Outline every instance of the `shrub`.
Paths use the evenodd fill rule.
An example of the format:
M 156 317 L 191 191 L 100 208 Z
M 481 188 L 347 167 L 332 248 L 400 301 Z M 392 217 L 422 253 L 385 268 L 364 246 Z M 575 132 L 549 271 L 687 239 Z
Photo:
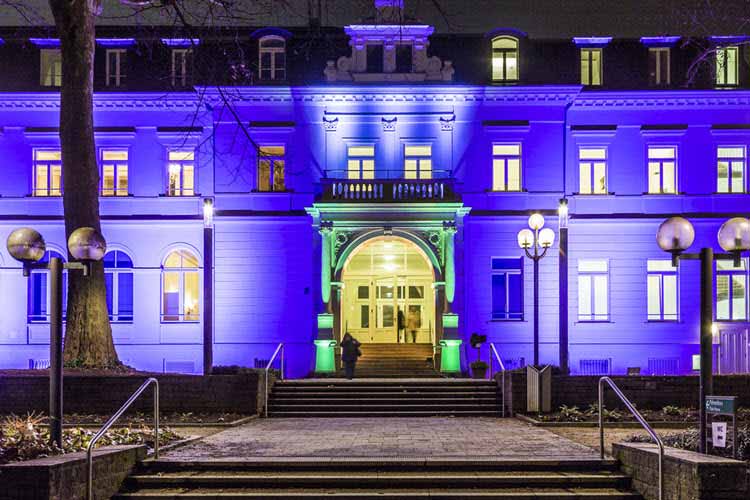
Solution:
M 609 422 L 613 422 L 620 421 L 624 419 L 625 415 L 616 409 L 608 409 L 604 407 L 602 412 L 603 420 Z M 598 419 L 599 409 L 598 401 L 590 404 L 585 413 L 587 416 Z
M 699 429 L 692 428 L 681 432 L 667 434 L 660 436 L 665 446 L 693 451 L 697 451 L 699 440 Z M 737 450 L 738 458 L 745 460 L 750 460 L 750 425 L 738 426 L 736 438 L 737 440 Z M 651 436 L 645 435 L 633 435 L 625 439 L 626 442 L 641 442 L 648 443 L 652 442 Z M 711 454 L 730 457 L 731 453 L 731 445 L 726 448 L 715 448 L 711 449 Z
M 576 406 L 569 407 L 564 405 L 559 408 L 559 420 L 563 421 L 574 422 L 584 421 L 586 419 L 586 415 Z

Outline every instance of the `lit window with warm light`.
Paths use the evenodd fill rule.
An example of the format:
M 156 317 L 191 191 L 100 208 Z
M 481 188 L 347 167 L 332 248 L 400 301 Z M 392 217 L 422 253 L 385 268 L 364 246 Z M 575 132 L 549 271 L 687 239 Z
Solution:
M 734 46 L 717 47 L 715 54 L 715 62 L 716 86 L 734 86 L 738 85 L 739 47 Z
M 717 149 L 717 193 L 746 193 L 745 179 L 746 159 L 746 150 L 744 146 L 719 146 Z
M 606 177 L 607 167 L 607 149 L 602 147 L 581 147 L 579 150 L 579 194 L 607 194 L 607 181 Z
M 44 149 L 40 150 L 34 150 L 33 169 L 33 196 L 41 197 L 52 196 L 61 196 L 62 192 L 62 168 L 61 151 L 58 149 L 53 150 Z
M 519 59 L 519 43 L 516 38 L 505 36 L 492 39 L 492 80 L 498 82 L 514 82 L 519 80 L 519 73 L 518 69 Z
M 432 179 L 432 145 L 405 145 L 404 150 L 404 179 Z
M 650 47 L 648 50 L 649 76 L 649 84 L 652 86 L 668 86 L 671 82 L 671 70 L 670 63 L 671 47 Z
M 581 83 L 582 85 L 591 86 L 598 86 L 602 85 L 602 58 L 603 50 L 600 48 L 582 48 L 580 51 L 580 61 Z
M 648 146 L 648 194 L 677 194 L 677 148 L 674 146 Z
M 162 322 L 197 322 L 200 318 L 200 288 L 199 261 L 192 252 L 185 250 L 177 250 L 172 252 L 167 256 L 162 265 Z
M 125 48 L 116 48 L 112 49 L 107 49 L 105 55 L 106 62 L 105 73 L 105 85 L 109 87 L 119 87 L 123 85 L 126 76 L 125 69 L 126 56 L 127 52 Z
M 372 145 L 349 145 L 347 148 L 347 175 L 348 179 L 357 180 L 363 180 L 374 179 L 375 169 L 375 147 Z
M 62 82 L 62 58 L 60 49 L 55 48 L 51 49 L 40 49 L 40 85 L 44 87 L 60 87 Z
M 521 144 L 493 144 L 492 149 L 492 191 L 521 191 Z
M 192 49 L 188 48 L 173 48 L 172 54 L 171 83 L 173 87 L 183 87 L 188 85 L 191 81 L 192 63 Z
M 193 196 L 195 193 L 195 150 L 170 150 L 168 153 L 168 160 L 167 171 L 168 177 L 167 196 Z
M 128 149 L 100 149 L 101 175 L 101 196 L 128 196 Z
M 260 146 L 258 150 L 258 191 L 285 191 L 285 145 L 279 145 L 277 146 Z

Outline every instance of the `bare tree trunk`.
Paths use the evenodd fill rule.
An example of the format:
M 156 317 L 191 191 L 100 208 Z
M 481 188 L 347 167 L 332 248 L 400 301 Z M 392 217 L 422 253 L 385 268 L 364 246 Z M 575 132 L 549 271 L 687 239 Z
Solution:
M 63 192 L 66 238 L 78 227 L 92 227 L 101 232 L 98 191 L 99 175 L 95 149 L 93 122 L 93 65 L 95 46 L 95 19 L 100 10 L 102 0 L 49 0 L 61 42 L 62 64 L 63 71 L 61 91 L 60 132 L 63 167 Z M 91 275 L 84 277 L 80 271 L 70 271 L 68 277 L 67 319 L 64 358 L 66 364 L 87 367 L 114 367 L 120 365 L 113 343 L 107 306 L 103 264 L 98 262 L 93 264 Z

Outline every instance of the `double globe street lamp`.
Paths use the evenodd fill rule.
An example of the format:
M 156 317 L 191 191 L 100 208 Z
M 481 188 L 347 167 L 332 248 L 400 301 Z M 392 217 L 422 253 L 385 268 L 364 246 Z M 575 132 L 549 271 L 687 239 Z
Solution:
M 32 270 L 41 269 L 49 271 L 50 300 L 49 305 L 50 331 L 50 361 L 49 374 L 50 378 L 49 395 L 50 442 L 62 449 L 63 397 L 62 373 L 63 363 L 62 321 L 63 299 L 62 278 L 64 269 L 83 271 L 84 276 L 89 275 L 91 263 L 102 259 L 106 251 L 106 241 L 98 231 L 90 227 L 85 227 L 74 230 L 67 241 L 69 253 L 77 261 L 67 263 L 56 257 L 51 257 L 48 263 L 39 263 L 46 253 L 46 244 L 41 234 L 32 228 L 22 228 L 14 230 L 7 239 L 7 249 L 12 257 L 23 264 L 23 275 L 29 277 Z
M 539 364 L 539 262 L 546 254 L 549 248 L 553 245 L 555 237 L 554 231 L 549 228 L 543 228 L 545 223 L 544 216 L 539 213 L 533 213 L 528 220 L 529 228 L 525 228 L 519 231 L 517 238 L 519 247 L 523 249 L 527 257 L 533 260 L 533 293 L 534 297 L 533 312 L 533 357 L 535 366 Z
M 715 253 L 711 247 L 702 247 L 699 253 L 684 253 L 694 243 L 695 233 L 693 225 L 685 218 L 677 216 L 668 219 L 659 226 L 656 237 L 658 247 L 671 254 L 673 266 L 677 266 L 681 259 L 700 260 L 701 265 L 700 280 L 700 371 L 699 402 L 699 427 L 700 431 L 699 452 L 705 453 L 707 436 L 705 406 L 706 402 L 706 395 L 712 393 L 713 351 L 713 336 L 712 331 L 714 311 L 713 306 L 713 266 L 715 260 L 733 260 L 735 267 L 740 267 L 743 252 L 750 251 L 750 220 L 742 217 L 736 217 L 728 220 L 720 228 L 717 235 L 719 246 L 727 253 Z

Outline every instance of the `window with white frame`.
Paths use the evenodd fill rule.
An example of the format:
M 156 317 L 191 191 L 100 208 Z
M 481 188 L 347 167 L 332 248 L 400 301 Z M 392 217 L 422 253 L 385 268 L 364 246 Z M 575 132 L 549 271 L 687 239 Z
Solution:
M 177 250 L 170 253 L 166 258 L 162 266 L 162 322 L 197 322 L 200 318 L 200 294 L 199 261 L 193 253 L 187 250 Z
M 492 39 L 492 79 L 495 81 L 505 82 L 512 81 L 518 81 L 519 49 L 519 41 L 515 38 L 506 36 L 503 36 Z
M 270 35 L 264 37 L 259 40 L 259 76 L 261 80 L 284 80 L 286 77 L 286 42 L 284 38 L 274 35 Z
M 608 296 L 609 288 L 609 262 L 605 259 L 578 260 L 578 321 L 609 321 L 609 300 Z
M 347 179 L 360 180 L 374 179 L 375 169 L 375 149 L 374 145 L 349 145 L 347 148 Z
M 187 86 L 190 82 L 190 74 L 192 70 L 191 66 L 192 58 L 192 49 L 188 48 L 174 48 L 172 51 L 172 61 L 171 82 L 172 86 Z
M 598 86 L 602 85 L 602 54 L 603 52 L 601 48 L 582 48 L 580 51 L 580 58 L 581 84 L 589 86 Z
M 107 49 L 105 55 L 106 62 L 105 79 L 105 85 L 109 87 L 118 87 L 123 84 L 126 76 L 124 69 L 126 54 L 126 49 L 118 48 L 120 49 Z
M 40 49 L 40 85 L 46 87 L 60 87 L 62 82 L 62 61 L 60 49 Z
M 746 158 L 746 150 L 744 146 L 719 146 L 717 149 L 717 193 L 746 193 L 745 180 Z
M 168 177 L 167 196 L 193 196 L 195 193 L 195 150 L 168 150 L 168 162 L 167 167 Z
M 607 194 L 607 182 L 606 178 L 607 166 L 607 149 L 604 147 L 579 147 L 579 194 Z
M 33 185 L 32 192 L 33 196 L 61 196 L 62 192 L 62 170 L 61 151 L 58 149 L 36 149 L 33 153 Z
M 738 85 L 738 79 L 739 47 L 735 46 L 716 47 L 716 65 L 715 69 L 716 75 L 716 85 L 721 86 L 734 86 Z
M 493 174 L 492 191 L 521 191 L 521 144 L 493 144 L 492 149 Z
M 276 146 L 260 146 L 258 153 L 258 191 L 285 191 L 285 145 L 278 145 Z
M 647 313 L 649 321 L 676 321 L 678 318 L 678 291 L 677 268 L 673 266 L 671 259 L 648 259 L 647 264 Z
M 523 257 L 519 258 L 492 258 L 492 320 L 523 320 Z
M 101 176 L 101 196 L 128 196 L 128 149 L 116 149 L 104 148 L 100 150 Z
M 668 86 L 671 82 L 670 60 L 671 50 L 669 47 L 651 47 L 648 49 L 649 67 L 649 84 L 652 86 Z
M 117 250 L 106 252 L 103 260 L 105 275 L 106 297 L 110 320 L 114 322 L 133 322 L 133 280 L 134 276 L 133 269 L 133 263 L 131 259 L 125 252 Z
M 404 179 L 432 179 L 432 147 L 429 143 L 425 145 L 404 145 Z
M 45 269 L 32 269 L 29 278 L 27 319 L 29 323 L 36 322 L 48 323 L 50 320 L 50 297 L 51 291 L 49 287 L 49 272 Z M 63 270 L 62 283 L 62 289 L 63 293 L 62 302 L 63 319 L 66 317 L 67 303 L 67 270 Z M 65 259 L 60 253 L 53 250 L 47 250 L 38 264 L 48 264 L 51 258 L 55 257 L 60 259 L 64 263 Z
M 648 194 L 677 194 L 677 148 L 674 146 L 648 146 Z
M 735 266 L 733 260 L 716 260 L 716 313 L 715 311 L 716 320 L 723 321 L 745 321 L 748 317 L 748 308 L 747 287 L 748 283 L 747 264 L 747 259 L 742 259 L 739 266 Z

